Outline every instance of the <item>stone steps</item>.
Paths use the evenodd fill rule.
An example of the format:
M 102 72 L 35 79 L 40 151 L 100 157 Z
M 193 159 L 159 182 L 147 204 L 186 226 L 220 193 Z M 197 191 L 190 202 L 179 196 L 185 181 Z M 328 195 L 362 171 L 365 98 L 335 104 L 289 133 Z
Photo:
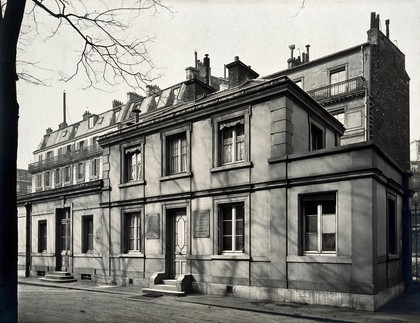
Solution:
M 56 271 L 55 271 L 47 273 L 44 277 L 39 278 L 39 280 L 43 281 L 61 283 L 66 283 L 75 282 L 77 281 L 74 277 L 70 272 Z

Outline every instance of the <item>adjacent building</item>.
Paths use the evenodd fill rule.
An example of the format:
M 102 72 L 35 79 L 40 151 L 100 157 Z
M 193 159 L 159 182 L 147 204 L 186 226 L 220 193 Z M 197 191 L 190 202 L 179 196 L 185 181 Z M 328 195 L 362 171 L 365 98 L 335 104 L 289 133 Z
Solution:
M 204 293 L 350 307 L 374 310 L 403 291 L 403 210 L 407 208 L 404 178 L 408 165 L 408 78 L 404 66 L 404 56 L 379 28 L 379 17 L 374 13 L 367 43 L 310 62 L 308 52 L 301 58 L 290 58 L 288 70 L 261 77 L 238 57 L 226 66 L 228 77 L 220 78 L 211 75 L 210 60 L 207 54 L 202 63 L 195 57 L 194 66 L 186 68 L 186 80 L 163 90 L 149 85 L 145 97 L 129 94 L 126 104 L 114 103 L 112 109 L 98 116 L 85 115 L 82 122 L 72 125 L 61 125 L 57 131 L 48 130 L 34 156 L 39 160 L 28 167 L 33 175 L 33 193 L 21 197 L 18 201 L 20 268 L 35 276 L 56 270 L 69 271 L 78 278 L 138 285 L 144 288 Z M 30 225 L 25 235 L 25 223 Z
M 22 195 L 27 194 L 32 192 L 32 177 L 28 170 L 24 169 L 17 169 L 17 188 L 16 186 L 17 195 Z

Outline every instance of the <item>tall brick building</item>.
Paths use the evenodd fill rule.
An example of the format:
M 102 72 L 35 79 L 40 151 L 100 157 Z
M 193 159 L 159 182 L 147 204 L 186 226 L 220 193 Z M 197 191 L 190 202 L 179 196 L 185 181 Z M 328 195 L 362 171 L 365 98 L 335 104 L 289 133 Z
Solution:
M 293 58 L 293 51 L 286 70 L 262 77 L 237 57 L 227 65 L 228 78 L 212 77 L 208 54 L 201 63 L 196 57 L 193 66 L 186 68 L 186 80 L 165 89 L 149 86 L 145 97 L 129 95 L 126 104 L 120 104 L 101 116 L 74 124 L 47 133 L 34 155 L 38 161 L 29 167 L 33 174 L 33 193 L 18 199 L 20 238 L 20 268 L 35 276 L 57 271 L 71 273 L 75 278 L 138 285 L 151 292 L 229 294 L 236 296 L 351 307 L 374 310 L 403 291 L 403 231 L 406 202 L 404 178 L 408 165 L 408 77 L 404 68 L 404 56 L 379 29 L 379 17 L 374 14 L 366 43 L 311 61 L 307 52 L 301 57 Z M 98 135 L 99 176 L 91 176 L 93 155 L 83 157 L 84 140 Z M 54 157 L 52 152 L 71 145 L 65 160 Z M 24 232 L 26 223 L 31 232 Z

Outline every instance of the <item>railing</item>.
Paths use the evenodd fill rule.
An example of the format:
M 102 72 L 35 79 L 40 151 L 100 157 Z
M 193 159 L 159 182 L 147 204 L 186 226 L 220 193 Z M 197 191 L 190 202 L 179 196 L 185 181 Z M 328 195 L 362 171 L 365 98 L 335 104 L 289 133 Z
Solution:
M 32 173 L 43 170 L 50 169 L 72 163 L 95 156 L 102 154 L 102 148 L 97 145 L 91 145 L 93 146 L 88 146 L 78 150 L 63 153 L 63 154 L 50 158 L 40 161 L 29 164 L 28 171 Z
M 326 86 L 312 90 L 307 92 L 310 96 L 316 100 L 323 100 L 337 97 L 349 94 L 363 90 L 364 86 L 364 81 L 363 77 L 358 77 L 351 79 Z

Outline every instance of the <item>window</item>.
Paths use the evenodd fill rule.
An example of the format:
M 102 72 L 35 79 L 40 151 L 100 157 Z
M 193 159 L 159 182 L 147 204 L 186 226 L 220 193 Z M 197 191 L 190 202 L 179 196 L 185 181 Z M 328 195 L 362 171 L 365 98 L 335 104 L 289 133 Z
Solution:
M 238 119 L 228 121 L 219 124 L 219 133 L 221 152 L 220 158 L 221 164 L 226 164 L 244 161 L 245 159 L 245 142 L 244 121 L 243 117 Z
M 100 159 L 98 158 L 94 158 L 96 159 L 91 160 L 91 177 L 99 177 L 100 169 Z
M 310 150 L 313 151 L 325 148 L 324 139 L 324 130 L 320 127 L 311 122 L 310 125 Z
M 93 149 L 97 149 L 98 148 L 98 144 L 97 139 L 98 141 L 98 136 L 94 136 L 93 138 L 92 136 L 91 142 L 92 140 L 92 145 Z
M 82 217 L 82 235 L 83 233 L 82 240 L 82 252 L 85 253 L 93 251 L 93 217 L 91 214 L 90 216 L 86 216 Z
M 78 144 L 78 148 L 80 152 L 84 150 L 85 141 L 84 143 L 84 141 L 80 141 Z
M 317 253 L 336 253 L 336 193 L 327 193 L 327 194 L 304 196 L 301 199 L 303 242 L 302 247 L 304 254 Z
M 47 250 L 47 221 L 45 220 L 43 220 L 38 222 L 38 252 L 42 252 Z
M 85 176 L 85 163 L 78 163 L 77 166 L 77 180 L 84 180 Z
M 70 182 L 72 178 L 71 174 L 71 170 L 70 166 L 67 166 L 63 168 L 63 178 L 64 182 Z
M 124 239 L 123 243 L 124 249 L 124 253 L 136 252 L 140 252 L 141 243 L 140 236 L 141 231 L 140 222 L 140 212 L 135 212 L 131 213 L 124 213 Z
M 53 158 L 53 152 L 52 151 L 48 151 L 46 154 L 46 160 L 49 161 Z
M 221 204 L 219 206 L 219 249 L 222 253 L 239 252 L 244 253 L 244 204 L 242 201 L 241 203 Z
M 67 134 L 67 130 L 64 130 L 62 134 L 62 137 L 65 137 Z
M 330 71 L 330 79 L 331 91 L 331 95 L 335 95 L 347 92 L 347 83 L 344 82 L 347 78 L 346 70 L 344 66 L 337 69 Z
M 398 239 L 397 228 L 397 221 L 396 202 L 395 198 L 389 197 L 388 198 L 387 202 L 388 224 L 388 254 L 390 255 L 394 255 L 398 253 L 397 250 L 397 243 Z
M 187 171 L 187 147 L 186 132 L 170 136 L 166 139 L 167 147 L 167 169 L 168 171 L 166 175 L 170 175 Z
M 61 172 L 59 168 L 58 167 L 55 171 L 55 184 L 60 184 L 62 180 L 61 177 Z
M 88 127 L 89 129 L 93 127 L 95 122 L 95 118 L 97 117 L 94 116 L 92 116 L 88 118 Z
M 303 79 L 296 79 L 298 80 L 294 80 L 295 84 L 298 85 L 302 90 L 303 88 Z
M 329 111 L 336 119 L 344 125 L 345 125 L 345 108 L 342 108 L 338 109 L 334 109 L 333 111 Z
M 134 147 L 126 148 L 124 152 L 125 174 L 125 182 L 139 180 L 142 178 L 142 159 L 141 148 L 143 148 L 139 145 Z
M 47 187 L 51 185 L 51 175 L 50 171 L 46 171 L 44 174 L 44 186 Z
M 41 188 L 42 186 L 42 174 L 37 174 L 36 177 L 36 186 L 37 188 Z
M 68 156 L 71 152 L 71 145 L 67 145 L 66 148 L 66 153 Z

